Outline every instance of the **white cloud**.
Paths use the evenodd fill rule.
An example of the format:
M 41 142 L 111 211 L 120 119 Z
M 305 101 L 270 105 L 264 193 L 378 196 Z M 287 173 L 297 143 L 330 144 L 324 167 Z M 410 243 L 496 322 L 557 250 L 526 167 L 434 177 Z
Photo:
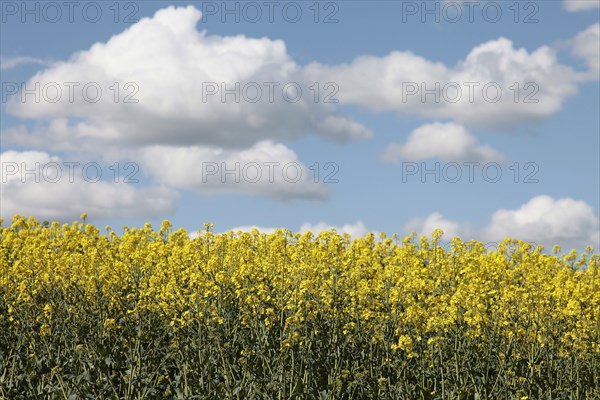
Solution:
M 61 150 L 76 146 L 138 145 L 209 146 L 228 148 L 246 148 L 262 140 L 290 139 L 309 134 L 318 134 L 336 141 L 370 137 L 372 132 L 360 124 L 336 112 L 333 104 L 325 103 L 323 97 L 315 102 L 310 82 L 302 80 L 298 73 L 300 67 L 289 57 L 283 40 L 257 39 L 242 36 L 210 36 L 195 29 L 202 13 L 192 6 L 175 8 L 171 6 L 156 12 L 153 17 L 143 19 L 104 43 L 97 43 L 87 50 L 74 54 L 68 61 L 56 63 L 32 77 L 25 85 L 29 90 L 39 83 L 41 96 L 52 101 L 32 101 L 32 94 L 23 101 L 19 94 L 8 97 L 7 112 L 22 118 L 49 120 L 51 129 L 44 123 L 36 130 L 29 132 L 22 127 L 21 135 L 8 131 L 5 140 L 24 146 L 45 145 Z M 236 88 L 239 83 L 239 103 L 233 94 L 222 97 L 226 90 Z M 295 85 L 299 85 L 303 92 L 296 103 L 285 99 L 296 96 Z M 89 102 L 96 98 L 96 86 L 103 92 L 96 103 Z M 66 82 L 76 82 L 72 97 Z M 83 88 L 91 82 L 87 90 L 88 100 L 84 98 Z M 127 95 L 138 103 L 126 103 Z M 209 89 L 217 90 L 217 94 L 209 95 Z M 62 96 L 54 99 L 59 90 Z M 262 96 L 257 98 L 259 89 Z
M 516 237 L 521 239 L 551 246 L 555 244 L 561 245 L 565 248 L 570 247 L 584 247 L 590 244 L 598 246 L 600 239 L 600 222 L 592 207 L 583 201 L 568 198 L 554 199 L 548 196 L 543 195 L 533 198 L 519 208 L 514 210 L 500 209 L 492 215 L 490 224 L 483 232 L 486 238 L 500 240 L 508 236 Z
M 179 189 L 193 190 L 200 194 L 239 193 L 269 197 L 282 200 L 295 198 L 316 199 L 326 199 L 329 193 L 328 187 L 321 183 L 315 183 L 311 171 L 300 162 L 296 154 L 284 145 L 267 141 L 261 142 L 246 150 L 227 150 L 198 146 L 183 148 L 160 146 L 147 147 L 137 152 L 135 158 L 139 160 L 142 170 L 151 176 L 159 183 Z
M 401 159 L 412 161 L 434 158 L 450 162 L 462 162 L 466 161 L 481 162 L 504 162 L 506 158 L 489 146 L 479 144 L 476 137 L 472 135 L 462 126 L 455 123 L 434 123 L 424 125 L 412 131 L 404 144 L 394 143 L 389 145 L 381 156 L 384 161 L 395 162 Z
M 442 214 L 438 212 L 434 212 L 423 218 L 415 218 L 409 221 L 405 226 L 405 232 L 409 233 L 414 231 L 421 235 L 425 235 L 429 236 L 436 229 L 442 229 L 444 233 L 443 237 L 445 241 L 451 241 L 453 237 L 457 236 L 463 239 L 466 237 L 468 230 L 459 223 L 448 219 L 444 218 Z
M 0 201 L 0 213 L 4 219 L 9 220 L 15 214 L 34 216 L 39 219 L 66 220 L 77 219 L 81 213 L 87 212 L 91 218 L 132 217 L 151 217 L 172 212 L 177 194 L 173 190 L 160 186 L 150 186 L 140 187 L 121 182 L 117 183 L 101 180 L 94 183 L 95 175 L 84 179 L 81 168 L 73 167 L 71 176 L 70 167 L 60 158 L 43 152 L 29 151 L 24 152 L 8 151 L 0 154 L 2 170 Z M 24 174 L 25 169 L 32 172 Z M 44 168 L 50 165 L 54 167 Z
M 38 58 L 25 56 L 20 57 L 0 57 L 0 70 L 7 70 L 15 68 L 22 64 L 37 64 L 46 66 L 52 63 L 49 61 Z
M 295 153 L 276 141 L 316 134 L 341 142 L 351 139 L 371 137 L 372 132 L 359 123 L 336 112 L 334 105 L 321 98 L 315 103 L 311 82 L 303 81 L 298 72 L 301 68 L 289 57 L 283 40 L 255 39 L 244 36 L 210 36 L 195 29 L 202 13 L 192 6 L 175 8 L 171 6 L 156 12 L 153 17 L 143 19 L 104 43 L 96 43 L 90 48 L 75 54 L 67 61 L 56 63 L 32 77 L 24 86 L 29 90 L 39 85 L 42 98 L 53 97 L 59 89 L 63 95 L 55 101 L 34 101 L 34 95 L 28 93 L 24 100 L 20 93 L 8 96 L 6 111 L 18 117 L 37 120 L 35 124 L 10 126 L 1 133 L 4 141 L 24 148 L 83 154 L 87 157 L 118 158 L 124 154 L 131 160 L 139 161 L 143 171 L 162 185 L 180 189 L 190 189 L 203 194 L 222 193 L 242 193 L 285 200 L 291 198 L 326 199 L 330 190 L 325 185 L 312 182 L 310 170 L 300 163 Z M 213 176 L 203 183 L 202 166 L 212 162 L 234 168 L 237 162 L 241 163 L 242 172 L 256 172 L 252 168 L 244 169 L 245 164 L 256 162 L 280 162 L 272 181 L 269 167 L 261 164 L 263 179 L 253 183 L 242 178 L 237 184 L 233 175 L 227 175 L 225 183 Z M 97 103 L 85 102 L 83 88 L 88 82 L 100 88 L 102 95 Z M 282 90 L 285 84 L 292 84 L 286 95 L 294 95 L 293 85 L 299 84 L 303 93 L 298 103 L 285 100 Z M 222 82 L 228 90 L 240 85 L 241 100 L 237 103 L 231 93 L 221 98 Z M 249 101 L 258 86 L 263 96 L 255 103 Z M 220 93 L 203 98 L 208 84 Z M 125 103 L 125 97 L 131 93 L 138 103 Z M 295 179 L 296 166 L 302 174 L 300 181 Z M 69 87 L 64 82 L 76 82 L 79 86 Z M 120 96 L 115 100 L 117 87 Z
M 572 50 L 573 54 L 584 60 L 589 68 L 589 71 L 584 74 L 583 75 L 591 80 L 598 80 L 600 75 L 600 23 L 596 23 L 584 31 L 579 33 L 571 42 Z
M 501 38 L 484 43 L 472 49 L 463 60 L 452 66 L 426 59 L 409 51 L 394 51 L 382 57 L 364 55 L 356 58 L 350 64 L 336 65 L 324 65 L 316 62 L 308 65 L 303 72 L 312 80 L 336 81 L 340 88 L 339 99 L 341 103 L 354 105 L 378 112 L 393 112 L 403 115 L 415 115 L 425 118 L 448 119 L 472 129 L 478 128 L 507 129 L 523 124 L 541 121 L 560 110 L 564 102 L 577 93 L 577 83 L 589 79 L 571 68 L 559 63 L 556 56 L 557 50 L 548 46 L 543 46 L 530 52 L 523 48 L 517 48 L 508 38 Z M 496 102 L 497 93 L 496 86 L 501 88 L 500 96 Z M 432 90 L 438 95 L 428 94 Z
M 563 0 L 563 6 L 567 11 L 574 12 L 588 10 L 600 7 L 600 0 Z
M 472 238 L 485 242 L 499 243 L 506 238 L 518 239 L 537 244 L 542 244 L 548 249 L 557 244 L 565 250 L 573 248 L 582 249 L 589 245 L 593 245 L 597 250 L 600 245 L 600 219 L 591 206 L 583 201 L 567 198 L 556 199 L 545 195 L 535 197 L 516 209 L 500 209 L 492 214 L 490 222 L 485 228 L 475 229 L 468 223 L 462 223 L 444 218 L 439 212 L 435 212 L 424 218 L 419 218 L 409 221 L 405 228 L 408 232 L 415 231 L 420 234 L 430 235 L 434 229 L 441 228 L 445 232 L 444 236 L 447 240 L 455 235 L 464 240 L 468 240 Z

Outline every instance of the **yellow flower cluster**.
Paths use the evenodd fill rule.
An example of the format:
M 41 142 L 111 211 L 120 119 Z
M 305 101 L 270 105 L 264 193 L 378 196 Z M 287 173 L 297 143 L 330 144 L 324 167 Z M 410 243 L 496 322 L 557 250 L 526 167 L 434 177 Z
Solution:
M 433 357 L 439 349 L 457 346 L 448 340 L 459 336 L 483 351 L 488 346 L 502 344 L 511 349 L 510 357 L 528 357 L 533 349 L 548 349 L 559 357 L 600 355 L 600 255 L 591 252 L 556 256 L 517 240 L 505 239 L 496 251 L 487 251 L 482 243 L 453 240 L 449 250 L 437 245 L 442 231 L 436 230 L 431 238 L 368 236 L 354 240 L 333 231 L 300 234 L 281 230 L 269 235 L 256 231 L 213 234 L 210 224 L 193 240 L 183 228 L 175 231 L 167 220 L 157 232 L 148 224 L 139 229 L 126 227 L 120 236 L 107 227 L 106 235 L 89 223 L 41 224 L 34 219 L 15 216 L 11 226 L 0 228 L 0 320 L 17 327 L 33 312 L 41 336 L 52 335 L 54 318 L 84 320 L 81 314 L 93 314 L 100 319 L 101 336 L 118 335 L 122 325 L 142 315 L 152 315 L 173 333 L 190 326 L 216 327 L 235 323 L 244 332 L 274 332 L 280 339 L 280 350 L 303 347 L 325 336 L 340 342 L 378 347 L 390 357 L 396 355 L 408 358 Z M 245 349 L 241 356 L 250 357 L 255 350 Z
M 449 252 L 436 245 L 442 232 L 436 231 L 430 241 L 424 236 L 417 245 L 413 236 L 403 239 L 382 237 L 379 241 L 371 234 L 353 241 L 332 231 L 302 234 L 281 230 L 269 235 L 257 232 L 214 234 L 208 230 L 193 240 L 183 228 L 173 232 L 167 220 L 157 232 L 147 223 L 142 229 L 125 229 L 121 237 L 111 231 L 105 236 L 93 225 L 79 223 L 44 226 L 34 220 L 16 216 L 11 227 L 0 229 L 0 289 L 10 314 L 24 303 L 40 304 L 40 319 L 50 318 L 55 304 L 45 296 L 50 291 L 62 290 L 63 296 L 82 296 L 91 305 L 99 298 L 107 306 L 106 331 L 117 329 L 119 319 L 135 313 L 150 312 L 161 315 L 166 323 L 175 328 L 194 322 L 223 323 L 222 310 L 235 303 L 241 323 L 248 328 L 261 323 L 267 328 L 282 326 L 296 341 L 302 341 L 301 328 L 319 319 L 334 321 L 350 339 L 358 332 L 369 332 L 374 343 L 381 343 L 386 327 L 393 326 L 395 341 L 391 348 L 410 350 L 413 342 L 427 337 L 430 344 L 443 341 L 445 334 L 459 325 L 469 337 L 480 338 L 491 332 L 516 340 L 535 340 L 543 346 L 554 346 L 565 351 L 598 352 L 600 293 L 599 254 L 583 254 L 579 260 L 573 253 L 561 258 L 516 240 L 505 240 L 496 252 L 487 252 L 480 242 L 464 243 L 455 237 Z

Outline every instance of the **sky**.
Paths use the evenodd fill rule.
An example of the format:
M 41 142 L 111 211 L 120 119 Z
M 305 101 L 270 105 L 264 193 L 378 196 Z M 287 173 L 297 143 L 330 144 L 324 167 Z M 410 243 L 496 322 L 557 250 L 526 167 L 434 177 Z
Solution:
M 80 2 L 1 1 L 0 67 L 2 90 L 0 137 L 0 216 L 7 226 L 16 213 L 46 221 L 73 222 L 86 212 L 88 222 L 118 230 L 150 223 L 157 229 L 165 218 L 193 233 L 211 221 L 216 232 L 257 228 L 267 233 L 279 227 L 297 231 L 335 229 L 359 238 L 370 232 L 429 235 L 435 228 L 443 229 L 446 242 L 457 236 L 493 245 L 508 237 L 551 248 L 555 244 L 567 249 L 600 248 L 600 0 L 481 1 L 344 1 L 168 2 L 164 1 Z

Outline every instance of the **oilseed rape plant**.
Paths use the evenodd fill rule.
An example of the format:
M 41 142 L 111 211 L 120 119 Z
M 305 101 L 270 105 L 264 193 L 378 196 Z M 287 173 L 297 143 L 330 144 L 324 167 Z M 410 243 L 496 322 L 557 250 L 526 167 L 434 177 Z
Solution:
M 488 251 L 482 243 L 454 238 L 448 250 L 438 245 L 442 232 L 436 229 L 430 237 L 372 235 L 353 240 L 334 231 L 300 234 L 281 229 L 269 235 L 255 231 L 214 234 L 211 223 L 193 240 L 184 229 L 175 230 L 167 220 L 157 231 L 150 224 L 116 233 L 109 226 L 103 231 L 83 220 L 71 224 L 43 223 L 16 215 L 9 227 L 4 220 L 0 228 L 0 399 L 499 399 L 600 399 L 600 256 L 589 247 L 586 252 L 560 255 L 518 240 L 505 239 L 496 250 Z

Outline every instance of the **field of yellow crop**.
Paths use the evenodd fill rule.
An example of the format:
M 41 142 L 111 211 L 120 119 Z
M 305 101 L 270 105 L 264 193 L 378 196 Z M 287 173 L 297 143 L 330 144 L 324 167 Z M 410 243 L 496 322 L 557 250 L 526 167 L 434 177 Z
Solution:
M 174 230 L 167 220 L 157 231 L 148 224 L 139 229 L 124 228 L 121 234 L 82 222 L 62 225 L 16 216 L 10 225 L 0 227 L 0 399 L 496 399 L 600 399 L 600 254 L 588 252 L 558 255 L 517 240 L 504 240 L 496 251 L 486 251 L 482 243 L 453 240 L 450 250 L 439 246 L 441 231 L 434 231 L 431 238 L 369 236 L 354 240 L 330 230 L 317 235 L 280 230 L 272 234 L 232 232 L 216 235 L 209 226 L 192 240 L 184 229 Z

